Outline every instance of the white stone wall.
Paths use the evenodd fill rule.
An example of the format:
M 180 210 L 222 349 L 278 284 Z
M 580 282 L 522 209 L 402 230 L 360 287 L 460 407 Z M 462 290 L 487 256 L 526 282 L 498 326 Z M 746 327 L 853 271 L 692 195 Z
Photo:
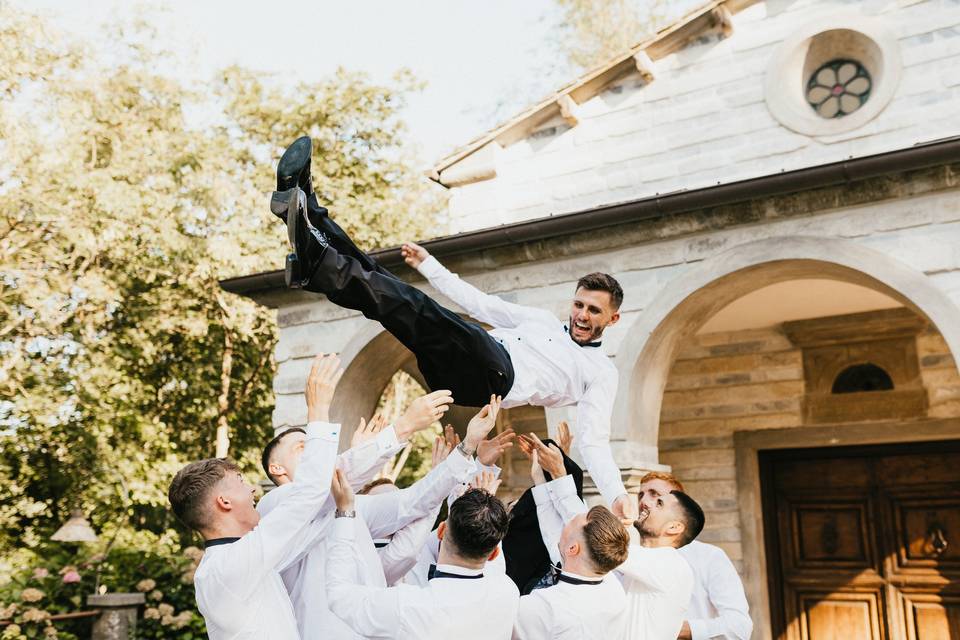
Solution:
M 733 16 L 734 32 L 727 40 L 710 37 L 656 62 L 657 78 L 645 87 L 637 74 L 629 75 L 579 107 L 579 123 L 571 129 L 559 116 L 529 137 L 504 149 L 498 156 L 496 178 L 451 189 L 450 216 L 454 232 L 477 229 L 686 189 L 696 188 L 887 151 L 958 134 L 960 124 L 960 3 L 946 0 L 853 2 L 804 0 L 793 2 L 783 0 L 757 3 Z M 901 80 L 891 101 L 877 117 L 854 131 L 831 136 L 809 137 L 784 128 L 770 113 L 764 99 L 764 76 L 776 46 L 803 23 L 850 11 L 880 17 L 897 39 L 903 66 Z
M 563 319 L 578 276 L 598 270 L 614 274 L 626 290 L 621 322 L 606 331 L 603 348 L 614 358 L 634 322 L 650 304 L 670 286 L 672 280 L 701 261 L 751 241 L 796 236 L 839 238 L 879 251 L 923 273 L 955 303 L 960 305 L 960 190 L 950 190 L 804 216 L 715 230 L 684 219 L 662 222 L 664 240 L 596 253 L 571 252 L 569 256 L 505 267 L 492 264 L 482 272 L 463 274 L 465 279 L 486 292 L 495 293 L 513 302 L 550 309 Z M 342 352 L 375 324 L 356 313 L 337 307 L 318 296 L 279 306 L 280 337 L 276 348 L 277 374 L 274 384 L 276 393 L 275 428 L 304 424 L 306 418 L 302 389 L 312 355 L 319 352 Z M 615 453 L 623 464 L 655 463 L 657 460 L 639 460 L 629 441 L 615 444 Z M 623 440 L 630 425 L 613 424 L 614 438 Z M 424 283 L 419 283 L 430 295 L 437 294 Z M 591 241 L 603 240 L 595 237 L 602 232 L 591 232 Z M 439 301 L 455 308 L 448 300 L 438 296 Z

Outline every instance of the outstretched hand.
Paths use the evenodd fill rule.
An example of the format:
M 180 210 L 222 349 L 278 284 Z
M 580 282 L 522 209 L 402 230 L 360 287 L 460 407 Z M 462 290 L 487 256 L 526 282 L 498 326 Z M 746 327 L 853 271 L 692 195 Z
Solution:
M 325 354 L 321 353 L 314 358 L 311 369 L 306 382 L 305 396 L 307 405 L 308 422 L 329 420 L 329 410 L 337 384 L 344 371 L 340 367 L 340 358 L 335 354 Z
M 560 421 L 557 427 L 556 439 L 561 449 L 565 454 L 569 455 L 573 438 L 569 425 L 566 421 Z
M 489 403 L 482 408 L 469 422 L 463 444 L 468 454 L 472 455 L 477 449 L 480 444 L 494 427 L 496 423 L 496 419 L 500 409 L 502 399 L 498 396 L 492 395 Z
M 350 511 L 354 510 L 355 496 L 352 488 L 344 472 L 340 469 L 335 469 L 333 478 L 331 484 L 331 489 L 337 509 L 341 511 Z
M 460 442 L 459 438 L 451 425 L 447 425 L 444 429 L 444 435 L 435 437 L 431 458 L 432 468 L 436 468 L 440 464 L 447 458 L 452 451 Z
M 374 438 L 386 425 L 386 421 L 381 414 L 376 413 L 368 423 L 361 417 L 359 425 L 352 435 L 350 444 L 351 448 L 355 447 L 365 442 Z
M 513 445 L 512 441 L 516 435 L 512 429 L 508 429 L 492 438 L 481 441 L 477 448 L 477 459 L 479 463 L 485 466 L 493 466 L 503 453 Z
M 567 474 L 564 463 L 563 454 L 558 446 L 552 443 L 549 446 L 540 440 L 536 434 L 532 433 L 528 435 L 520 435 L 521 450 L 532 460 L 534 455 L 537 455 L 539 466 L 554 479 L 559 478 Z
M 427 259 L 430 254 L 422 247 L 412 242 L 402 244 L 401 249 L 401 254 L 407 265 L 412 268 L 417 269 L 423 261 Z
M 401 417 L 394 423 L 398 440 L 406 440 L 415 433 L 428 427 L 435 422 L 440 420 L 453 402 L 450 390 L 438 390 L 415 399 Z
M 494 473 L 486 471 L 483 471 L 474 478 L 469 484 L 470 488 L 477 488 L 485 491 L 492 495 L 496 495 L 497 490 L 501 484 L 501 480 L 496 477 Z

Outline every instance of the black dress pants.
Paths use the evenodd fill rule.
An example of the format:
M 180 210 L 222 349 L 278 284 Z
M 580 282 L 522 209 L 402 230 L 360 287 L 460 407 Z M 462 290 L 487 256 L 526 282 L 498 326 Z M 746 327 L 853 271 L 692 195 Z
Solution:
M 439 304 L 418 289 L 376 267 L 376 262 L 354 247 L 359 256 L 340 252 L 346 233 L 340 238 L 329 237 L 330 245 L 323 252 L 320 263 L 305 289 L 323 293 L 333 302 L 340 306 L 360 311 L 365 317 L 377 321 L 414 354 L 419 368 L 431 390 L 450 389 L 457 405 L 479 407 L 487 403 L 491 395 L 506 396 L 513 384 L 514 372 L 510 357 L 505 348 L 478 325 L 467 321 Z

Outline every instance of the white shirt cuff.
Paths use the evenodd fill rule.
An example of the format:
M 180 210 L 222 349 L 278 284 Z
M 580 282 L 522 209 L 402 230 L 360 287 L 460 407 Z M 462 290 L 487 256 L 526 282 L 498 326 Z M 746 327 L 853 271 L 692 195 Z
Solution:
M 428 279 L 442 273 L 445 269 L 434 256 L 431 255 L 421 263 L 418 268 L 419 272 Z
M 343 540 L 353 540 L 355 536 L 355 518 L 345 517 L 336 518 L 335 516 L 333 525 L 332 536 L 333 538 Z
M 572 475 L 568 474 L 557 479 L 552 480 L 544 485 L 555 500 L 559 500 L 571 496 L 576 496 L 576 487 Z
M 546 484 L 542 484 L 538 485 L 534 485 L 531 489 L 536 506 L 543 506 L 551 503 L 551 499 L 549 491 Z
M 455 478 L 461 482 L 467 483 L 476 475 L 477 465 L 474 457 L 465 457 L 459 448 L 455 448 L 447 457 L 443 464 L 449 465 L 451 472 Z
M 312 421 L 307 424 L 305 430 L 307 438 L 312 439 L 316 438 L 330 442 L 338 443 L 339 441 L 341 424 L 320 421 Z
M 375 438 L 379 454 L 384 455 L 394 449 L 398 449 L 402 447 L 397 436 L 394 425 L 391 424 L 380 431 Z

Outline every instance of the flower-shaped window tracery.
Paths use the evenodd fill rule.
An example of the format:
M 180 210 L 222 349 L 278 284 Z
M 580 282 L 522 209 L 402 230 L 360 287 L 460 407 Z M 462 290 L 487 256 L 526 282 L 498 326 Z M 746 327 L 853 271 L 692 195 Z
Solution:
M 822 118 L 839 118 L 850 114 L 857 110 L 868 100 L 872 86 L 872 80 L 867 70 L 858 62 L 845 59 L 834 59 L 820 66 L 812 75 L 808 82 L 806 94 L 809 104 Z

